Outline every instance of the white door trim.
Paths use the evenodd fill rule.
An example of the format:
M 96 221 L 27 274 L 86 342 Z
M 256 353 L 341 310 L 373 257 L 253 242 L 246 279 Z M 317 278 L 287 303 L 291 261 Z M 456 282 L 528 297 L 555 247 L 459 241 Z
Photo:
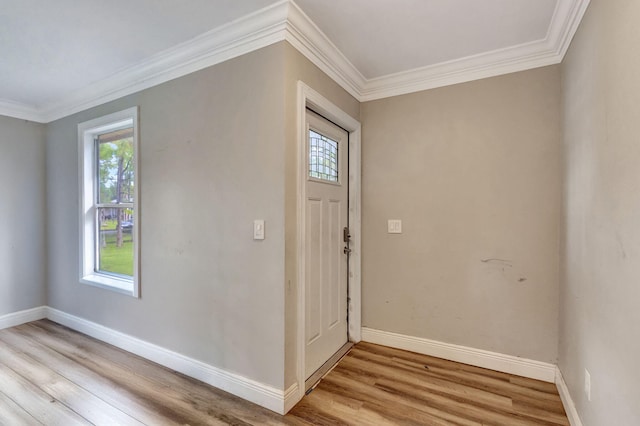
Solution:
M 297 375 L 299 399 L 304 396 L 305 388 L 305 266 L 306 194 L 306 149 L 307 137 L 305 125 L 307 107 L 343 128 L 349 132 L 349 225 L 351 236 L 351 254 L 349 258 L 349 272 L 348 289 L 350 301 L 349 306 L 349 322 L 348 333 L 349 341 L 357 343 L 361 340 L 361 123 L 355 119 L 303 82 L 298 80 L 297 94 L 298 163 L 297 196 L 297 275 L 298 281 L 297 350 Z

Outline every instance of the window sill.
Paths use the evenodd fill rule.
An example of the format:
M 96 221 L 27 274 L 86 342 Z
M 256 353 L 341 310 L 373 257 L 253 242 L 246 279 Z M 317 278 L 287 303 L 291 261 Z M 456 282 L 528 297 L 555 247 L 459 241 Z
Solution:
M 135 297 L 134 290 L 134 283 L 132 279 L 121 278 L 102 274 L 92 274 L 84 276 L 80 280 L 81 283 L 105 289 Z

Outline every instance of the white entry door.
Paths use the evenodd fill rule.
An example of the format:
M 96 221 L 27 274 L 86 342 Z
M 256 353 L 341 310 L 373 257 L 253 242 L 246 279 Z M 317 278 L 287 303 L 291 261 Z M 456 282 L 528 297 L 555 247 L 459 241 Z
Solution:
M 308 110 L 306 115 L 307 141 L 307 169 L 306 192 L 306 231 L 305 244 L 306 266 L 305 299 L 305 374 L 307 379 L 315 372 L 348 342 L 347 299 L 348 255 L 345 250 L 349 243 L 345 241 L 345 229 L 348 225 L 348 132 Z

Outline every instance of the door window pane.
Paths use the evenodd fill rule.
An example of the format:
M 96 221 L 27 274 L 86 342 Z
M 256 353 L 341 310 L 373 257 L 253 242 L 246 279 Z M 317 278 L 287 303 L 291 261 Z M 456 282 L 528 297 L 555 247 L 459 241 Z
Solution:
M 310 129 L 309 134 L 309 176 L 313 178 L 334 182 L 338 182 L 338 142 L 330 139 Z

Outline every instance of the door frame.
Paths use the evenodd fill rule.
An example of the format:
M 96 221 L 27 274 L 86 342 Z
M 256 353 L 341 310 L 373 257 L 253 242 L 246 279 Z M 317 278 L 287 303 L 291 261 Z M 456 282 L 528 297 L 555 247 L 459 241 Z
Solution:
M 307 158 L 306 108 L 311 109 L 349 132 L 349 170 L 348 183 L 349 187 L 348 214 L 351 238 L 350 247 L 352 251 L 349 257 L 348 270 L 348 292 L 350 300 L 349 304 L 348 341 L 358 343 L 361 339 L 361 123 L 345 112 L 302 81 L 297 82 L 297 125 L 298 133 L 297 225 L 297 277 L 298 281 L 297 328 L 297 377 L 299 400 L 305 395 L 305 309 L 306 305 L 305 300 L 306 258 L 305 254 L 306 240 L 306 202 Z

